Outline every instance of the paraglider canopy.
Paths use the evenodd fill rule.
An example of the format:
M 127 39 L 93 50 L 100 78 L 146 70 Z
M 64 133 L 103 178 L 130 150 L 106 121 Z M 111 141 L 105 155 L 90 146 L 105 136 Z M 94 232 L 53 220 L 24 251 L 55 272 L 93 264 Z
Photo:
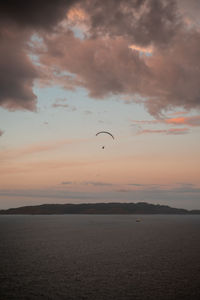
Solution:
M 105 131 L 101 131 L 97 133 L 96 136 L 100 134 L 107 134 L 110 135 L 114 140 L 114 136 L 109 132 Z

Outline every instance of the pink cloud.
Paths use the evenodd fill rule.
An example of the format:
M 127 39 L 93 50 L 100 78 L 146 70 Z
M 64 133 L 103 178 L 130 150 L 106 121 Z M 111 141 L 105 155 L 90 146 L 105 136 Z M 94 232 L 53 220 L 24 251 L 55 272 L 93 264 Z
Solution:
M 53 107 L 55 108 L 60 107 L 66 108 L 70 105 L 66 104 L 58 103 L 53 103 L 52 106 Z
M 164 121 L 168 124 L 185 125 L 192 126 L 200 126 L 200 116 L 192 116 L 190 117 L 179 117 L 167 119 Z
M 176 135 L 187 134 L 189 132 L 188 128 L 178 128 L 180 129 L 174 128 L 172 128 L 170 129 L 157 130 L 153 129 L 143 129 L 137 132 L 139 133 L 137 133 L 138 135 L 145 134 L 159 134 Z
M 60 148 L 68 144 L 73 144 L 80 143 L 84 141 L 86 141 L 82 139 L 77 139 L 79 140 L 60 140 L 49 142 L 42 142 L 37 144 L 33 144 L 29 146 L 27 146 L 20 148 L 11 150 L 1 151 L 0 154 L 0 158 L 4 159 L 2 160 L 9 159 L 13 159 L 22 157 L 23 158 L 25 156 L 34 154 L 38 154 L 42 152 L 47 152 L 55 150 Z
M 5 176 L 11 174 L 11 175 L 23 173 L 38 173 L 38 170 L 40 170 L 40 173 L 55 169 L 61 169 L 73 167 L 87 166 L 92 164 L 95 162 L 83 161 L 71 161 L 65 162 L 57 160 L 50 160 L 48 161 L 39 161 L 32 163 L 28 162 L 23 162 L 19 164 L 15 162 L 9 165 L 2 165 L 1 164 L 0 169 L 2 176 Z
M 75 37 L 72 32 L 68 31 L 54 37 L 46 37 L 45 41 L 48 48 L 48 53 L 45 53 L 40 56 L 41 61 L 44 65 L 55 66 L 60 69 L 60 72 L 68 70 L 67 71 L 74 74 L 72 79 L 88 90 L 91 97 L 102 98 L 109 94 L 116 94 L 127 93 L 135 91 L 139 92 L 142 82 L 147 82 L 148 75 L 148 71 L 144 61 L 139 58 L 138 54 L 129 49 L 127 41 L 120 39 L 107 39 L 106 41 L 101 39 L 89 40 L 81 40 Z M 68 84 L 68 82 L 66 82 L 61 77 L 60 79 L 62 85 Z M 66 46 L 68 50 L 66 51 Z
M 188 114 L 188 111 L 178 111 L 174 112 L 168 113 L 168 115 L 173 116 L 183 115 Z
M 142 125 L 147 124 L 151 125 L 152 124 L 156 124 L 162 122 L 159 120 L 134 120 L 133 123 L 134 124 Z
M 186 117 L 180 116 L 181 117 L 169 118 L 164 119 L 150 120 L 135 120 L 134 119 L 133 124 L 144 125 L 149 125 L 165 123 L 165 124 L 182 125 L 186 125 L 194 127 L 196 126 L 200 126 L 200 116 L 191 116 Z
M 196 67 L 199 60 L 200 62 L 200 52 L 196 50 L 200 48 L 200 33 L 196 31 L 179 32 L 166 48 L 155 47 L 151 57 L 140 56 L 139 51 L 129 49 L 129 42 L 123 38 L 101 38 L 80 40 L 74 36 L 72 32 L 68 30 L 57 35 L 44 37 L 45 42 L 48 52 L 40 54 L 41 63 L 46 66 L 55 67 L 62 72 L 67 71 L 74 75 L 69 78 L 56 77 L 56 80 L 64 87 L 68 88 L 69 84 L 68 78 L 74 85 L 85 87 L 88 91 L 90 96 L 94 98 L 104 98 L 110 95 L 132 95 L 132 100 L 137 94 L 147 99 L 144 103 L 150 113 L 157 117 L 163 111 L 178 107 L 182 107 L 188 110 L 192 108 L 200 108 L 199 96 L 200 92 L 200 69 Z

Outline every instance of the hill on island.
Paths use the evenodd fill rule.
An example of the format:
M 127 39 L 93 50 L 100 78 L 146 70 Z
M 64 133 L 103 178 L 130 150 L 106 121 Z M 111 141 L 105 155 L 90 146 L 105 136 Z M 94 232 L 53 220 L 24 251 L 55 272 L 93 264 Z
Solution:
M 34 206 L 27 206 L 16 208 L 12 208 L 5 210 L 0 210 L 0 215 L 23 214 L 35 215 L 72 214 L 200 214 L 200 210 L 189 210 L 177 208 L 173 208 L 165 205 L 156 205 L 143 202 L 137 203 L 96 203 L 74 204 L 46 204 Z

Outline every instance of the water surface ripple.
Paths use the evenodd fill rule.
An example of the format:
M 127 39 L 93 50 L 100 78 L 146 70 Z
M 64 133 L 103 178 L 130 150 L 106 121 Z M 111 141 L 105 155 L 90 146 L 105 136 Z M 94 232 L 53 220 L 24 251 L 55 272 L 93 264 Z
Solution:
M 136 222 L 137 215 L 53 215 L 51 216 L 0 216 L 0 300 L 64 299 L 118 300 L 135 299 L 149 300 L 200 299 L 200 216 L 172 215 L 150 215 L 140 216 L 142 222 Z

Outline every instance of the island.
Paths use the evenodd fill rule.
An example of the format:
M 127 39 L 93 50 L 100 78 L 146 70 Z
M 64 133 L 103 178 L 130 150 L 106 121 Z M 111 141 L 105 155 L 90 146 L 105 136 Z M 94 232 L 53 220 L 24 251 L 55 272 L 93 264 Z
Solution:
M 33 206 L 25 206 L 16 208 L 12 208 L 4 210 L 0 210 L 0 215 L 46 215 L 77 214 L 180 214 L 184 215 L 193 214 L 200 214 L 200 210 L 190 210 L 179 208 L 174 208 L 169 206 L 157 204 L 152 204 L 144 202 L 132 203 L 125 203 L 113 202 L 111 203 L 94 203 L 72 204 L 45 204 Z

